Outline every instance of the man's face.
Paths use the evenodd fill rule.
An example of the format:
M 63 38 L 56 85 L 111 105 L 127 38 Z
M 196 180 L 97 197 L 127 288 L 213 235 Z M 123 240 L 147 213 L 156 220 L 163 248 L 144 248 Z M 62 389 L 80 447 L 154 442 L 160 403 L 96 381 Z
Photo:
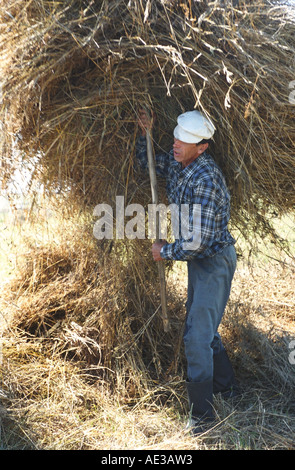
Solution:
M 205 144 L 196 145 L 195 143 L 186 143 L 181 141 L 177 139 L 174 139 L 173 150 L 174 158 L 177 162 L 181 163 L 183 168 L 187 167 L 191 163 L 202 153 L 207 149 L 208 145 L 207 143 Z

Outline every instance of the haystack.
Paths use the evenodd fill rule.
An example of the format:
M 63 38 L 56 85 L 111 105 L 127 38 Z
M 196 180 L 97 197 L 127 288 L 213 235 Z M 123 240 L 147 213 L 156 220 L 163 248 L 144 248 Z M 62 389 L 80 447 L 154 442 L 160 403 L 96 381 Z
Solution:
M 1 3 L 1 81 L 2 97 L 1 120 L 3 124 L 2 169 L 9 176 L 13 167 L 11 147 L 16 138 L 27 159 L 40 154 L 38 169 L 48 189 L 55 190 L 57 186 L 74 189 L 93 204 L 118 193 L 124 194 L 128 189 L 136 136 L 136 112 L 141 104 L 150 102 L 157 114 L 156 140 L 165 151 L 170 148 L 172 130 L 179 112 L 195 108 L 201 109 L 210 116 L 217 128 L 215 147 L 212 152 L 223 168 L 232 191 L 234 221 L 243 224 L 256 220 L 272 206 L 281 213 L 294 207 L 294 104 L 290 98 L 294 76 L 294 23 L 288 17 L 288 10 L 272 5 L 269 1 L 227 1 L 199 2 L 121 0 L 88 2 L 75 0 L 56 2 L 10 0 Z
M 223 170 L 232 196 L 232 224 L 244 233 L 253 231 L 263 236 L 272 230 L 271 217 L 274 213 L 280 215 L 293 209 L 295 201 L 294 183 L 295 179 L 294 128 L 295 106 L 290 96 L 294 72 L 294 41 L 295 25 L 289 17 L 287 9 L 263 0 L 258 2 L 218 0 L 212 1 L 143 0 L 83 1 L 1 0 L 0 44 L 1 50 L 0 74 L 2 95 L 1 114 L 1 179 L 5 185 L 13 176 L 15 165 L 12 150 L 18 147 L 24 161 L 35 161 L 35 177 L 43 183 L 48 193 L 62 194 L 64 203 L 75 200 L 78 206 L 92 208 L 103 201 L 114 206 L 117 194 L 125 196 L 127 204 L 133 202 L 148 204 L 151 200 L 148 179 L 134 172 L 135 146 L 137 135 L 137 111 L 143 105 L 151 105 L 157 116 L 154 135 L 156 151 L 170 150 L 172 133 L 178 113 L 195 108 L 206 113 L 216 126 L 215 142 L 211 152 Z M 135 305 L 148 315 L 155 295 L 152 278 L 157 276 L 148 259 L 148 241 L 114 241 L 102 252 L 111 272 L 118 267 L 128 278 L 125 287 L 136 300 Z M 157 342 L 148 330 L 144 330 L 151 350 Z M 124 285 L 120 285 L 122 299 L 127 294 Z M 153 351 L 151 357 L 162 357 Z M 141 325 L 145 325 L 146 319 L 140 318 Z M 142 299 L 148 299 L 143 308 Z

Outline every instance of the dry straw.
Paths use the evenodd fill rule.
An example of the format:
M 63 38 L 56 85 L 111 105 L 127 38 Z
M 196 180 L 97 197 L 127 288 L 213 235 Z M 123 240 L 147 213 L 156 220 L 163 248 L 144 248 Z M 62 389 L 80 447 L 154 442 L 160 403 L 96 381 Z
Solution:
M 12 178 L 15 165 L 12 150 L 17 145 L 26 161 L 38 158 L 35 172 L 49 194 L 61 193 L 63 204 L 69 201 L 80 207 L 92 207 L 101 202 L 114 204 L 116 195 L 124 195 L 127 202 L 150 203 L 149 179 L 134 170 L 134 158 L 137 135 L 137 111 L 141 105 L 152 105 L 157 115 L 154 137 L 157 151 L 170 149 L 172 131 L 179 113 L 196 107 L 208 114 L 217 128 L 212 153 L 224 171 L 232 196 L 232 223 L 244 232 L 253 230 L 263 236 L 270 232 L 269 216 L 274 211 L 281 215 L 294 207 L 295 156 L 294 105 L 289 102 L 289 84 L 294 78 L 294 24 L 283 9 L 272 5 L 267 1 L 178 1 L 158 0 L 144 2 L 140 0 L 86 1 L 1 0 L 0 42 L 1 54 L 0 70 L 2 97 L 0 116 L 2 129 L 1 178 L 4 183 Z M 109 242 L 96 247 L 90 228 L 86 237 L 80 231 L 63 243 L 29 251 L 27 264 L 20 281 L 21 309 L 14 315 L 17 326 L 34 335 L 56 339 L 59 351 L 79 360 L 84 355 L 91 365 L 96 364 L 111 381 L 115 370 L 117 383 L 121 380 L 132 398 L 149 377 L 147 371 L 157 378 L 178 367 L 173 361 L 174 347 L 182 327 L 176 315 L 179 307 L 172 294 L 168 302 L 173 314 L 171 335 L 164 340 L 161 322 L 156 316 L 158 305 L 157 272 L 151 261 L 148 240 L 129 240 Z M 56 336 L 55 324 L 60 327 Z
M 241 229 L 267 230 L 266 214 L 271 208 L 282 214 L 294 207 L 294 104 L 290 103 L 290 84 L 294 78 L 294 23 L 288 17 L 287 11 L 266 1 L 217 1 L 207 2 L 161 0 L 144 2 L 140 0 L 90 1 L 69 0 L 65 2 L 9 0 L 1 3 L 1 77 L 2 95 L 1 120 L 3 124 L 2 147 L 2 170 L 8 179 L 14 167 L 11 157 L 12 142 L 16 140 L 29 159 L 41 151 L 38 169 L 49 191 L 71 187 L 79 200 L 96 204 L 103 201 L 113 201 L 116 193 L 139 198 L 131 172 L 136 134 L 136 111 L 142 103 L 152 104 L 157 114 L 156 139 L 162 149 L 169 150 L 172 132 L 178 113 L 195 107 L 209 114 L 217 129 L 213 154 L 222 167 L 232 192 L 232 221 Z M 148 93 L 144 87 L 147 79 L 149 86 Z

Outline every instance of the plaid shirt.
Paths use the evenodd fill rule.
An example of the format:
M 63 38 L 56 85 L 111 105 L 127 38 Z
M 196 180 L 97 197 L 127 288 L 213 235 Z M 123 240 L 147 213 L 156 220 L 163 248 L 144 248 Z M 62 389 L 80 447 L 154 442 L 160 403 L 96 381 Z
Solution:
M 200 223 L 200 234 L 198 248 L 191 250 L 183 246 L 193 238 L 187 240 L 182 237 L 181 229 L 179 229 L 179 237 L 172 243 L 165 244 L 161 250 L 161 257 L 165 259 L 181 260 L 183 261 L 198 258 L 212 257 L 217 253 L 222 251 L 224 247 L 235 243 L 227 228 L 230 215 L 230 196 L 222 172 L 210 155 L 205 152 L 185 168 L 173 158 L 173 149 L 169 153 L 156 155 L 156 170 L 158 175 L 166 178 L 166 188 L 169 204 L 176 204 L 180 210 L 182 204 L 189 205 L 188 230 L 192 231 L 195 226 L 193 216 L 193 205 L 200 205 L 201 210 Z M 136 151 L 137 161 L 142 168 L 147 168 L 147 159 L 146 138 L 141 136 L 137 142 Z

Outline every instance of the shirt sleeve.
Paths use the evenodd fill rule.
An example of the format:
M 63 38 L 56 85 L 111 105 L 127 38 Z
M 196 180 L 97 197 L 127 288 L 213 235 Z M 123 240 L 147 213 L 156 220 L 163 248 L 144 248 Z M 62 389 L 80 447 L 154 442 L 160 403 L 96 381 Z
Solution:
M 184 261 L 197 257 L 201 257 L 205 256 L 206 250 L 211 247 L 215 237 L 215 218 L 217 205 L 215 184 L 208 179 L 192 189 L 192 196 L 187 216 L 181 208 L 179 216 L 180 223 L 179 233 L 174 243 L 168 243 L 163 246 L 160 253 L 163 259 L 181 260 Z
M 146 137 L 140 136 L 137 141 L 136 146 L 136 158 L 139 165 L 142 169 L 146 170 L 148 167 L 147 148 L 147 144 Z M 166 178 L 171 159 L 171 153 L 164 153 L 155 155 L 156 172 L 160 176 Z

